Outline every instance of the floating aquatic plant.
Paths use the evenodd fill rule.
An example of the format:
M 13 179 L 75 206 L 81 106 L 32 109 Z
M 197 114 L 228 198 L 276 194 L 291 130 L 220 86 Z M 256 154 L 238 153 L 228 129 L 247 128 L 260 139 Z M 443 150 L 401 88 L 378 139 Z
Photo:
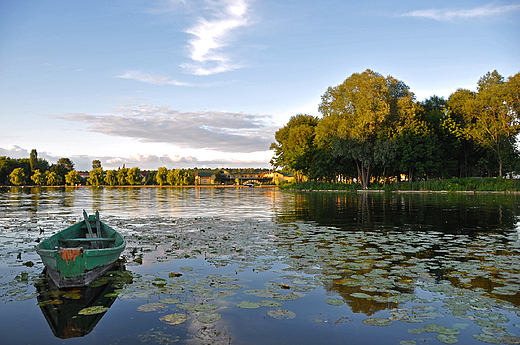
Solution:
M 166 305 L 162 303 L 150 303 L 139 306 L 137 309 L 137 311 L 142 312 L 150 312 L 157 311 L 168 307 Z
M 245 300 L 236 304 L 237 306 L 238 307 L 244 309 L 256 309 L 260 307 L 260 304 L 258 303 L 252 302 Z
M 203 323 L 212 323 L 217 321 L 221 319 L 222 316 L 220 314 L 216 313 L 202 313 L 198 315 L 197 316 L 197 320 Z
M 80 310 L 78 313 L 80 315 L 91 315 L 103 313 L 107 311 L 108 309 L 107 307 L 99 306 L 91 306 L 93 307 L 88 307 Z
M 394 323 L 391 320 L 383 318 L 369 318 L 362 321 L 365 324 L 373 326 L 388 326 Z
M 294 312 L 287 310 L 281 309 L 277 309 L 275 310 L 270 310 L 268 311 L 268 315 L 276 319 L 282 320 L 283 319 L 293 319 L 297 316 L 296 315 Z
M 187 316 L 185 314 L 175 313 L 176 314 L 172 314 L 164 315 L 159 318 L 161 322 L 165 323 L 169 325 L 175 325 L 180 324 L 186 321 L 187 320 Z

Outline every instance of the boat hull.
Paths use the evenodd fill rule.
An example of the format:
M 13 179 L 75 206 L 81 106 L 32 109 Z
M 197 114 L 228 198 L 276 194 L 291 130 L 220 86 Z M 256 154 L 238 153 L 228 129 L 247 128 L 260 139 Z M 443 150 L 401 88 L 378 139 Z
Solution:
M 105 224 L 101 223 L 102 236 L 105 241 L 96 241 L 96 238 L 86 239 L 86 223 L 82 221 L 52 236 L 39 244 L 36 249 L 47 269 L 48 274 L 55 284 L 60 288 L 87 286 L 99 277 L 112 268 L 114 264 L 126 246 L 126 242 L 120 234 Z

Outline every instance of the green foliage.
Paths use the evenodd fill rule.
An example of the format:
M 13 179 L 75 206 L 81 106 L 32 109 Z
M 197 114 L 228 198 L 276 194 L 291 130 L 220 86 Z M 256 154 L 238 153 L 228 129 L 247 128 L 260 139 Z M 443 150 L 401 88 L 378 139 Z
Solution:
M 37 156 L 37 151 L 36 149 L 32 149 L 30 155 L 30 163 L 31 171 L 35 171 L 37 168 L 38 159 Z
M 25 174 L 24 173 L 23 168 L 17 168 L 13 170 L 10 175 L 10 182 L 15 185 L 17 186 L 22 184 L 24 181 Z
M 99 160 L 93 160 L 92 163 L 92 168 L 95 169 L 103 167 L 101 165 L 101 161 Z
M 44 182 L 44 174 L 43 176 L 39 169 L 36 169 L 31 177 L 31 179 L 34 183 L 34 184 L 38 185 L 42 185 Z
M 276 142 L 272 143 L 270 149 L 274 150 L 274 156 L 270 163 L 275 167 L 278 167 L 288 171 L 298 171 L 307 176 L 314 157 L 314 152 L 316 148 L 314 140 L 315 134 L 315 129 L 319 122 L 318 118 L 308 115 L 299 114 L 292 117 L 286 126 L 277 131 L 275 135 Z
M 117 178 L 117 174 L 116 171 L 112 170 L 108 170 L 104 179 L 105 183 L 111 186 L 115 186 L 118 182 Z
M 354 73 L 341 84 L 335 87 L 330 87 L 322 97 L 322 102 L 319 107 L 319 111 L 324 115 L 317 127 L 316 134 L 321 146 L 333 147 L 333 154 L 337 157 L 342 156 L 355 162 L 358 174 L 364 188 L 368 188 L 372 170 L 377 166 L 384 166 L 388 164 L 393 155 L 393 145 L 387 142 L 415 119 L 416 110 L 414 96 L 403 82 L 397 80 L 390 76 L 386 77 L 367 69 L 364 73 Z
M 104 173 L 102 168 L 100 167 L 98 168 L 92 169 L 89 173 L 88 183 L 93 186 L 97 186 L 101 185 L 104 180 Z
M 138 184 L 141 182 L 142 178 L 140 170 L 137 166 L 127 170 L 126 182 L 130 185 L 133 185 Z
M 515 136 L 520 130 L 518 107 L 518 94 L 513 93 L 517 91 L 515 86 L 516 80 L 514 77 L 505 82 L 503 77 L 496 70 L 485 75 L 478 80 L 478 91 L 465 99 L 462 105 L 462 114 L 464 115 L 466 123 L 465 132 L 466 136 L 477 144 L 492 151 L 495 155 L 499 166 L 498 176 L 502 176 L 503 158 L 503 154 L 511 142 L 509 138 Z
M 70 185 L 71 186 L 73 186 L 77 184 L 81 181 L 81 179 L 78 172 L 76 170 L 72 170 L 66 174 L 65 179 L 66 183 Z
M 128 168 L 123 168 L 125 167 L 118 169 L 116 177 L 117 177 L 118 185 L 126 185 L 126 178 L 128 170 Z
M 517 148 L 517 135 L 520 130 L 520 72 L 506 80 L 495 71 L 486 74 L 479 80 L 477 92 L 459 89 L 446 100 L 435 95 L 421 102 L 415 102 L 413 94 L 404 83 L 389 76 L 385 77 L 368 69 L 361 73 L 354 73 L 341 84 L 335 87 L 329 87 L 322 98 L 319 110 L 323 115 L 322 119 L 300 114 L 290 119 L 289 123 L 276 133 L 276 142 L 271 145 L 274 155 L 271 164 L 304 177 L 298 181 L 308 180 L 325 182 L 359 180 L 364 188 L 368 188 L 370 180 L 385 181 L 394 176 L 407 175 L 409 181 L 442 177 L 501 176 L 505 167 L 509 173 L 520 170 L 520 155 Z
M 52 171 L 47 171 L 44 176 L 45 176 L 45 180 L 47 185 L 50 186 L 55 186 L 60 184 L 62 180 L 61 177 L 56 172 Z
M 167 176 L 167 180 L 168 184 L 173 185 L 183 186 L 184 185 L 189 185 L 193 183 L 194 181 L 194 177 L 191 171 L 178 169 L 173 169 L 168 171 Z
M 168 169 L 165 167 L 160 167 L 155 177 L 157 183 L 161 186 L 166 183 L 168 183 L 167 178 L 168 173 Z

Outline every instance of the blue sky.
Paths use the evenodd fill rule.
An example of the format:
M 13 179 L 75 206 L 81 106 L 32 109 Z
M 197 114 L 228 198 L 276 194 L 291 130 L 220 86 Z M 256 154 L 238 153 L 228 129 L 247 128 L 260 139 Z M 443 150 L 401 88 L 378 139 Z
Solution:
M 320 98 L 327 88 L 341 83 L 352 74 L 368 69 L 403 80 L 420 101 L 435 95 L 447 97 L 458 88 L 475 89 L 478 79 L 487 72 L 495 70 L 507 77 L 520 72 L 520 1 L 329 1 L 200 0 L 116 1 L 4 1 L 0 5 L 0 156 L 28 157 L 31 149 L 37 149 L 39 156 L 54 163 L 61 157 L 71 158 L 79 170 L 90 170 L 92 159 L 100 159 L 105 170 L 123 166 L 145 169 L 195 167 L 268 167 L 272 152 L 268 150 L 276 130 L 298 113 L 317 115 Z

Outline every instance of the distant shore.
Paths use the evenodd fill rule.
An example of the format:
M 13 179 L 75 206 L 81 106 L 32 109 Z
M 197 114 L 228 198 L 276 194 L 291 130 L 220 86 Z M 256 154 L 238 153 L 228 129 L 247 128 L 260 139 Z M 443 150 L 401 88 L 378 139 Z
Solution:
M 0 188 L 200 188 L 252 188 L 279 188 L 275 185 L 259 185 L 252 187 L 241 185 L 182 185 L 184 186 L 176 185 L 173 186 L 169 185 L 162 185 L 164 186 L 156 185 L 118 185 L 114 186 L 106 185 L 95 186 L 89 185 L 77 185 L 75 186 L 59 185 L 56 186 L 34 185 L 12 186 L 6 185 L 8 186 L 0 186 Z

